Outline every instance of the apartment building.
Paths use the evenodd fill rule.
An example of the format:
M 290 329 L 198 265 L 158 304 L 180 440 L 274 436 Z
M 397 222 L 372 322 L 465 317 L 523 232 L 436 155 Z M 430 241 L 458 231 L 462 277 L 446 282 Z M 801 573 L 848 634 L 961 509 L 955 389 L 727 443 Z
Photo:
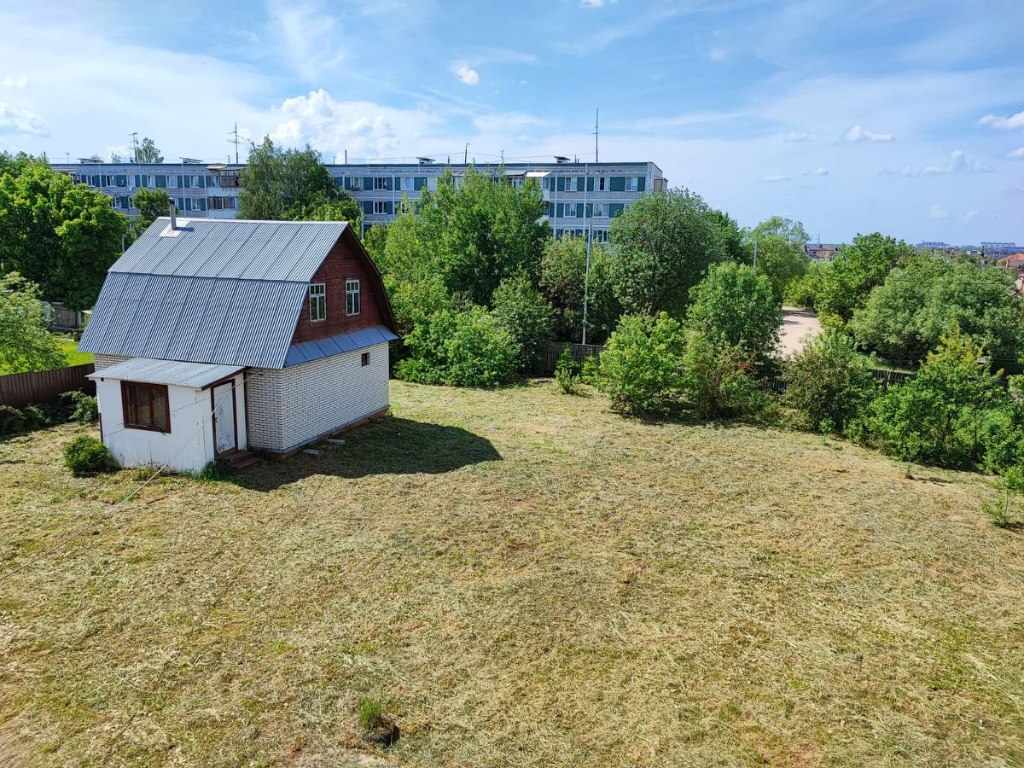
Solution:
M 606 240 L 611 220 L 644 194 L 666 188 L 667 180 L 654 162 L 579 163 L 560 158 L 551 163 L 508 163 L 503 166 L 506 182 L 519 187 L 531 178 L 538 180 L 547 206 L 546 217 L 554 235 L 582 234 L 589 229 L 597 241 Z M 114 208 L 134 217 L 138 212 L 131 204 L 137 189 L 163 189 L 174 200 L 181 215 L 194 218 L 233 218 L 237 217 L 241 164 L 205 164 L 199 161 L 156 164 L 80 162 L 76 163 L 54 163 L 51 167 L 109 195 Z M 459 185 L 469 165 L 438 163 L 423 157 L 419 163 L 397 164 L 347 164 L 326 166 L 337 185 L 360 203 L 364 229 L 376 223 L 385 224 L 393 220 L 404 197 L 415 202 L 425 189 L 433 191 L 445 170 L 450 170 Z M 499 165 L 475 165 L 476 170 L 484 174 L 498 178 Z

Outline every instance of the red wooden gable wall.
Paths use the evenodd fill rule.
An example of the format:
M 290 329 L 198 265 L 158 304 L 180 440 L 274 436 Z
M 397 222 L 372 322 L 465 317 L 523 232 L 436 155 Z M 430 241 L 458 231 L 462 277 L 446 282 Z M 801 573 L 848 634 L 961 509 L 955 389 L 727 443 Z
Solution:
M 292 343 L 297 343 L 330 337 L 339 334 L 376 326 L 382 326 L 395 330 L 391 312 L 379 273 L 353 234 L 347 230 L 335 244 L 313 277 L 310 283 L 324 283 L 326 291 L 326 320 L 311 323 L 308 298 L 304 305 L 297 324 Z M 358 279 L 360 283 L 360 311 L 358 315 L 350 316 L 346 314 L 345 282 L 349 279 Z

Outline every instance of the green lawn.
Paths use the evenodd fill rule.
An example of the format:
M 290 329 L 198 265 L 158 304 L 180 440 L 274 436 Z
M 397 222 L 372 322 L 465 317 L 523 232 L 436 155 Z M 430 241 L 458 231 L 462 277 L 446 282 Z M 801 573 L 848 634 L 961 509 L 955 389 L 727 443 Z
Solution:
M 94 358 L 93 353 L 79 352 L 77 343 L 73 338 L 67 337 L 60 337 L 60 345 L 67 359 L 66 366 L 75 366 L 93 362 Z
M 393 417 L 360 428 L 320 454 L 264 464 L 227 482 L 161 477 L 118 506 L 144 475 L 132 471 L 76 480 L 60 465 L 60 448 L 87 428 L 67 425 L 0 444 L 0 765 L 263 766 L 393 765 L 398 766 L 1009 766 L 1024 763 L 1024 535 L 994 527 L 980 509 L 995 493 L 985 476 L 900 466 L 872 452 L 819 437 L 744 426 L 661 425 L 626 420 L 608 411 L 605 397 L 564 397 L 548 382 L 493 393 L 392 383 Z M 401 739 L 387 751 L 361 741 L 355 712 L 363 698 L 381 701 L 400 726 Z
M 65 355 L 66 361 L 63 365 L 70 366 L 74 366 L 93 362 L 94 356 L 90 353 L 80 352 L 76 341 L 69 336 L 58 335 L 57 338 L 59 347 Z M 21 372 L 14 370 L 8 370 L 5 365 L 0 365 L 0 375 Z

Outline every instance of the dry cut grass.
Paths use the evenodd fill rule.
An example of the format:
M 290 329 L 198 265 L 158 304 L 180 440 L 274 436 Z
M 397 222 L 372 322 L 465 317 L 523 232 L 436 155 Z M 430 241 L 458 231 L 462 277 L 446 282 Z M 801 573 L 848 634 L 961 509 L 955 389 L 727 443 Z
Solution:
M 632 422 L 609 413 L 602 397 L 562 397 L 549 382 L 495 393 L 393 384 L 394 416 L 349 434 L 344 444 L 262 467 L 224 483 L 162 477 L 122 507 L 115 503 L 138 484 L 136 472 L 74 480 L 60 464 L 59 448 L 82 429 L 68 425 L 0 444 L 0 700 L 0 765 L 293 766 L 347 765 L 608 766 L 1010 766 L 1024 761 L 1024 535 L 992 526 L 980 508 L 995 493 L 983 476 L 904 468 L 863 449 L 811 436 L 740 426 L 694 426 Z M 356 712 L 364 701 L 379 703 L 402 735 L 387 751 L 362 741 Z

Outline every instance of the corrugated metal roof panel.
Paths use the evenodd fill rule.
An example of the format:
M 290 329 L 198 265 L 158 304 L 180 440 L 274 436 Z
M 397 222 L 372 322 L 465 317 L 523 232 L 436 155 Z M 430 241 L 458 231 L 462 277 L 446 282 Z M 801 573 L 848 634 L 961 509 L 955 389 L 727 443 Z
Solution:
M 346 222 L 289 222 L 218 219 L 199 219 L 181 220 L 177 235 L 170 237 L 160 235 L 169 227 L 169 218 L 158 218 L 111 268 L 110 273 L 125 273 L 253 279 L 308 282 L 347 226 Z
M 94 379 L 103 378 L 188 387 L 200 389 L 243 370 L 244 366 L 208 364 L 144 358 L 135 358 L 105 368 L 88 376 Z
M 381 343 L 397 339 L 399 337 L 382 325 L 369 328 L 335 335 L 325 339 L 304 342 L 290 346 L 282 367 L 288 367 L 306 362 L 331 356 L 340 352 L 350 352 L 365 348 Z
M 299 315 L 305 302 L 307 287 L 305 283 L 169 276 L 110 274 L 101 291 L 93 316 L 82 337 L 80 349 L 98 354 L 273 368 L 283 367 Z

